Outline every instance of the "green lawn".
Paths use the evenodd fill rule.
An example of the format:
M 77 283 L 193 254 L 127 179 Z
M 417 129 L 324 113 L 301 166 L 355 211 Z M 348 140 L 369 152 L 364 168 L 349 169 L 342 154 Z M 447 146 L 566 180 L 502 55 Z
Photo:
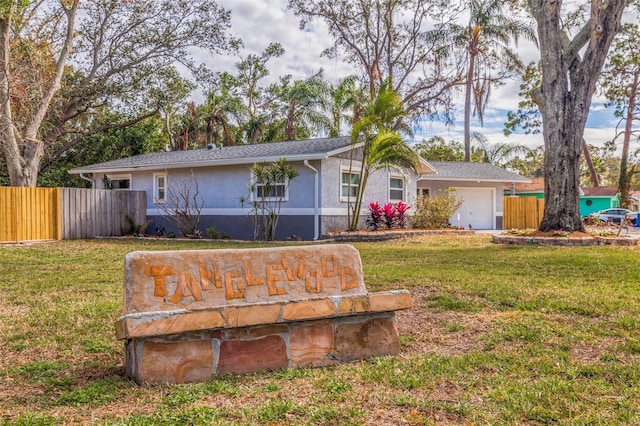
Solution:
M 256 245 L 201 241 L 104 240 L 63 242 L 22 246 L 0 246 L 0 424 L 124 424 L 128 425 L 189 424 L 430 425 L 502 425 L 591 425 L 640 424 L 640 249 L 625 247 L 552 247 L 495 245 L 487 235 L 433 236 L 393 242 L 356 244 L 363 261 L 365 281 L 370 291 L 404 288 L 413 291 L 415 308 L 397 316 L 403 351 L 398 357 L 385 357 L 323 369 L 305 369 L 221 377 L 201 384 L 139 387 L 123 376 L 123 346 L 115 338 L 114 322 L 122 310 L 123 257 L 128 251 L 206 248 L 252 247 Z

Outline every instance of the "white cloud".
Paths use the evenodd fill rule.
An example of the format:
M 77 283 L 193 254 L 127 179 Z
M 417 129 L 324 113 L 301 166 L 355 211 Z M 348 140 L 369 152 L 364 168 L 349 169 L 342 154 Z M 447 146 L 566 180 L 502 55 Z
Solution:
M 245 46 L 240 56 L 245 56 L 250 53 L 260 53 L 272 42 L 279 42 L 285 50 L 285 54 L 279 58 L 272 59 L 268 64 L 270 75 L 266 81 L 270 83 L 275 82 L 281 76 L 290 74 L 295 78 L 304 78 L 323 68 L 327 79 L 333 81 L 352 72 L 350 67 L 340 61 L 334 60 L 321 56 L 322 51 L 331 46 L 331 41 L 326 30 L 322 23 L 314 23 L 312 31 L 300 31 L 299 26 L 299 19 L 287 7 L 287 0 L 217 0 L 218 4 L 231 11 L 232 19 L 232 25 L 231 32 L 243 40 Z M 236 57 L 214 57 L 208 64 L 216 71 L 232 71 L 234 64 L 240 59 Z

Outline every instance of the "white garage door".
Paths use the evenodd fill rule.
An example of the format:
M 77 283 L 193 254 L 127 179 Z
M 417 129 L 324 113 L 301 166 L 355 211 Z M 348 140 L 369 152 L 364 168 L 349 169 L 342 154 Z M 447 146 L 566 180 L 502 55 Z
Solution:
M 461 206 L 450 219 L 451 225 L 464 226 L 465 229 L 469 229 L 469 224 L 474 229 L 495 229 L 494 206 L 495 190 L 492 188 L 456 188 L 455 194 L 456 198 L 465 200 Z

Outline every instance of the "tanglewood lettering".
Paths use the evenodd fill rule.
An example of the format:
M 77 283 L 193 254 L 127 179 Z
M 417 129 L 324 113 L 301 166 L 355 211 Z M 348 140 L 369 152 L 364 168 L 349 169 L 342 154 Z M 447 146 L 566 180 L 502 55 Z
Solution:
M 343 292 L 358 287 L 358 278 L 355 270 L 341 264 L 335 255 L 321 256 L 319 264 L 309 265 L 303 258 L 290 263 L 283 255 L 277 263 L 260 263 L 262 268 L 255 267 L 249 259 L 233 266 L 226 265 L 219 261 L 197 262 L 197 276 L 190 271 L 176 270 L 169 264 L 153 264 L 145 266 L 144 274 L 154 280 L 154 296 L 176 304 L 191 300 L 199 301 L 203 299 L 203 292 L 223 290 L 227 300 L 244 298 L 246 288 L 264 286 L 269 297 L 288 294 L 288 288 L 296 287 L 299 292 L 303 287 L 307 293 L 314 294 L 322 293 L 324 285 L 338 286 Z M 175 284 L 174 294 L 168 295 L 168 287 L 173 288 Z

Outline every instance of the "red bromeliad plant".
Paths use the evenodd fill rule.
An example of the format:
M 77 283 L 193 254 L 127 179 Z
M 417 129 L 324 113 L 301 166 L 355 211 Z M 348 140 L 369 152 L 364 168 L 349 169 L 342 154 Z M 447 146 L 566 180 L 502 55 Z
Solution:
M 407 224 L 407 220 L 406 213 L 411 207 L 401 201 L 396 204 L 390 203 L 386 203 L 382 208 L 378 202 L 371 202 L 369 205 L 369 210 L 366 222 L 367 228 L 373 230 L 378 230 L 384 224 L 388 230 L 395 227 L 404 228 Z
M 405 228 L 407 223 L 407 219 L 406 214 L 410 207 L 402 201 L 399 201 L 396 205 L 395 207 L 396 211 L 396 225 L 401 228 Z
M 376 230 L 380 228 L 382 224 L 383 220 L 383 210 L 381 206 L 380 206 L 378 202 L 371 202 L 369 205 L 369 213 L 366 222 L 367 228 L 374 230 Z
M 394 204 L 388 203 L 386 204 L 385 204 L 383 208 L 384 218 L 384 222 L 388 229 L 389 229 L 393 228 L 396 223 L 396 207 Z

